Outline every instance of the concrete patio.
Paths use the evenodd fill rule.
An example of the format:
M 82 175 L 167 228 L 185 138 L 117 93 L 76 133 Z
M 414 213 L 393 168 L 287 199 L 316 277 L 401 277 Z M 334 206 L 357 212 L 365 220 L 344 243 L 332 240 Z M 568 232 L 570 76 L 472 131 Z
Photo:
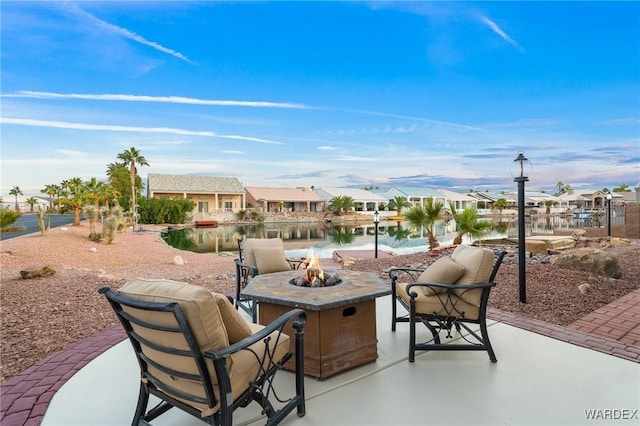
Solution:
M 390 295 L 376 300 L 377 317 L 378 357 L 376 361 L 321 381 L 310 377 L 306 379 L 307 413 L 302 419 L 292 414 L 282 423 L 288 425 L 497 425 L 519 425 L 640 424 L 640 366 L 637 346 L 619 345 L 606 339 L 536 321 L 524 320 L 528 325 L 518 324 L 522 318 L 492 310 L 489 332 L 498 360 L 496 364 L 490 362 L 486 352 L 424 352 L 417 355 L 415 364 L 407 362 L 408 324 L 400 324 L 395 334 L 390 331 Z M 137 399 L 138 387 L 138 367 L 128 341 L 123 341 L 110 348 L 83 367 L 55 392 L 40 423 L 44 426 L 85 425 L 130 425 Z M 265 423 L 255 403 L 235 412 L 234 425 L 256 425 Z M 199 420 L 174 409 L 153 423 L 157 425 L 202 425 Z M 290 372 L 280 372 L 279 383 L 284 386 L 292 385 Z M 627 354 L 620 357 L 601 352 L 608 346 Z M 579 345 L 589 338 L 592 346 L 601 346 L 598 351 Z

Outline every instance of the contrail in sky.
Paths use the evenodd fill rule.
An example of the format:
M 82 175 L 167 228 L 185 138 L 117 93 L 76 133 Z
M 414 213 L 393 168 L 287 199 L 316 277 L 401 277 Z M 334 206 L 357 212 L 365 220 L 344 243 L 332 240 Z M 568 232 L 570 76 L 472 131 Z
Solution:
M 80 17 L 82 17 L 102 28 L 136 42 L 150 47 L 161 52 L 168 54 L 191 64 L 198 65 L 185 55 L 172 49 L 165 47 L 158 43 L 150 41 L 139 35 L 127 29 L 102 20 L 91 14 L 85 11 L 76 4 L 69 4 L 66 8 Z

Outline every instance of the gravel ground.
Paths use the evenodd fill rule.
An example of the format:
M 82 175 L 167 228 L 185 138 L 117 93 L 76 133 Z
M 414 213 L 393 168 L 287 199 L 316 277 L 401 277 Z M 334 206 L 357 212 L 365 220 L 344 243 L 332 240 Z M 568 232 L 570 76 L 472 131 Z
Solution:
M 80 227 L 53 228 L 47 235 L 33 234 L 1 241 L 0 320 L 1 341 L 0 354 L 0 382 L 18 374 L 30 366 L 76 342 L 117 323 L 117 318 L 97 289 L 103 286 L 118 287 L 131 278 L 166 278 L 198 284 L 217 292 L 233 295 L 235 282 L 234 255 L 186 252 L 167 246 L 159 236 L 160 227 L 150 228 L 142 232 L 127 232 L 118 234 L 113 244 L 105 245 L 90 241 L 88 224 L 84 223 Z M 640 287 L 640 241 L 633 240 L 630 246 L 607 249 L 618 254 L 623 274 L 620 280 L 592 276 L 588 273 L 558 267 L 548 264 L 527 264 L 527 305 L 518 303 L 518 271 L 516 255 L 512 251 L 497 276 L 498 285 L 492 292 L 490 307 L 564 326 L 608 303 Z M 433 261 L 421 253 L 390 258 L 358 261 L 348 269 L 378 272 L 388 282 L 387 269 L 392 267 L 425 265 Z M 25 280 L 21 278 L 20 271 L 39 264 L 47 264 L 57 272 L 53 276 Z M 589 282 L 592 290 L 586 295 L 579 294 L 577 286 Z M 304 248 L 304 243 L 295 243 L 286 249 Z M 184 263 L 174 262 L 177 255 Z

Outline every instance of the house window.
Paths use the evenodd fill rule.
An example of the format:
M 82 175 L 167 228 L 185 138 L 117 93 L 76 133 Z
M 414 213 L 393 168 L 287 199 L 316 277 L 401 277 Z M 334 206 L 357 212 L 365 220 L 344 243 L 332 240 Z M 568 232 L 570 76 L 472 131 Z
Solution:
M 224 201 L 225 211 L 229 211 L 227 212 L 233 211 L 233 202 L 231 201 Z
M 199 201 L 198 204 L 198 212 L 201 213 L 208 213 L 209 209 L 208 208 L 208 202 L 206 201 Z

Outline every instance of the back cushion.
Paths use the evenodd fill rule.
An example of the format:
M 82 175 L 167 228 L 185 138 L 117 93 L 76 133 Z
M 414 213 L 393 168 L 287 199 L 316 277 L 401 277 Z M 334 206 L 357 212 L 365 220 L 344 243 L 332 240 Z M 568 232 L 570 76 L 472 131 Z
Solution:
M 269 238 L 265 239 L 251 238 L 246 238 L 242 243 L 243 247 L 244 259 L 243 263 L 254 266 L 257 266 L 254 250 L 257 248 L 278 248 L 284 253 L 284 248 L 282 239 L 278 238 Z
M 177 302 L 190 325 L 200 348 L 203 351 L 224 349 L 229 345 L 229 341 L 223 320 L 212 292 L 203 287 L 186 283 L 169 280 L 157 279 L 136 279 L 125 284 L 117 291 L 123 294 L 139 300 L 164 303 Z M 181 335 L 176 338 L 176 346 L 183 346 Z M 142 318 L 144 315 L 136 315 Z
M 492 271 L 494 262 L 494 254 L 492 250 L 484 248 L 460 245 L 454 251 L 451 257 L 456 263 L 464 267 L 464 273 L 455 284 L 466 284 L 487 283 Z
M 260 274 L 264 274 L 278 272 L 288 271 L 292 269 L 284 256 L 282 249 L 276 248 L 255 248 L 254 253 L 256 261 L 256 265 Z
M 214 293 L 214 298 L 216 302 L 226 329 L 228 335 L 229 343 L 233 344 L 242 340 L 252 334 L 252 331 L 248 323 L 233 306 L 227 297 L 221 294 Z
M 426 269 L 418 278 L 417 282 L 445 284 L 454 284 L 465 272 L 465 268 L 461 265 L 458 264 L 449 257 L 441 257 Z M 428 296 L 444 292 L 446 288 L 422 287 L 423 291 L 426 296 Z

